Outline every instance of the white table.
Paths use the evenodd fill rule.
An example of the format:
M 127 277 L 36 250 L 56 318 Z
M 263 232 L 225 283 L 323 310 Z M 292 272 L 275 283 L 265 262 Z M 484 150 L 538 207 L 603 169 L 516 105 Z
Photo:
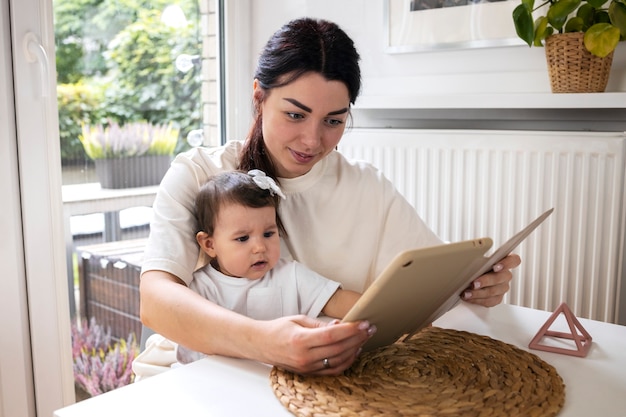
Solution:
M 54 417 L 167 416 L 203 417 L 208 416 L 263 416 L 275 417 L 291 416 L 275 397 L 269 384 L 270 366 L 252 361 L 213 356 L 131 385 L 56 411 Z M 566 384 L 566 403 L 559 416 L 566 417 L 588 416 L 626 417 L 626 327 L 595 321 L 581 319 L 581 325 L 593 336 L 593 344 L 587 358 L 580 358 L 535 350 L 531 351 L 556 368 Z M 462 303 L 435 322 L 436 326 L 468 331 L 492 337 L 528 350 L 526 346 L 552 313 L 509 305 L 502 305 L 489 309 Z M 557 320 L 551 329 L 557 329 L 561 323 Z

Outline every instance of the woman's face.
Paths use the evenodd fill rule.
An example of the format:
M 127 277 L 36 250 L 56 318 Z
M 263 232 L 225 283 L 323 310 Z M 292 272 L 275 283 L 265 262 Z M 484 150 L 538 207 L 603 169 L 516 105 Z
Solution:
M 261 104 L 261 109 L 264 143 L 276 167 L 278 176 L 284 178 L 293 178 L 305 174 L 318 162 L 332 151 L 337 145 L 343 134 L 348 116 L 350 103 L 348 90 L 345 84 L 339 81 L 329 81 L 317 73 L 306 73 L 287 85 L 269 90 Z M 260 88 L 255 81 L 254 88 Z

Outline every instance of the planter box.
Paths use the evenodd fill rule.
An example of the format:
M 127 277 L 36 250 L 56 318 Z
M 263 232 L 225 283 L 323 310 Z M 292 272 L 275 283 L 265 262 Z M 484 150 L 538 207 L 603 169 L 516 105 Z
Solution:
M 80 314 L 87 319 L 94 317 L 98 324 L 111 328 L 111 335 L 116 340 L 127 339 L 130 333 L 134 333 L 138 342 L 140 340 L 142 327 L 139 317 L 139 281 L 141 266 L 146 239 L 137 239 L 78 247 L 77 252 L 79 256 L 79 272 Z
M 169 167 L 173 158 L 169 155 L 143 155 L 145 156 L 104 159 L 98 159 L 94 160 L 96 173 L 102 188 L 113 189 L 129 188 L 158 185 Z

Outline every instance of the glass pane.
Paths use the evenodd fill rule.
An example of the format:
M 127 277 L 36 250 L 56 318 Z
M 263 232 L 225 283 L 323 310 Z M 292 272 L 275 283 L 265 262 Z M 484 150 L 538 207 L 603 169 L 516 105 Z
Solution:
M 77 401 L 132 382 L 130 363 L 138 351 L 141 337 L 138 284 L 143 248 L 148 235 L 152 203 L 160 180 L 175 155 L 203 142 L 203 120 L 216 120 L 207 110 L 216 109 L 208 88 L 201 88 L 215 82 L 206 75 L 216 73 L 208 67 L 215 64 L 215 25 L 209 24 L 214 18 L 212 2 L 191 0 L 54 0 L 58 105 L 63 174 L 63 196 L 67 235 L 68 277 L 75 291 L 70 301 L 73 320 L 72 338 Z M 121 358 L 124 365 L 110 373 L 113 363 Z

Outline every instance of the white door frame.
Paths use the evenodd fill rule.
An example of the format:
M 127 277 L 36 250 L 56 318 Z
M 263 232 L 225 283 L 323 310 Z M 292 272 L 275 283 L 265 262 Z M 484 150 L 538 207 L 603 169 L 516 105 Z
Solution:
M 224 62 L 219 65 L 225 69 L 219 76 L 219 82 L 226 84 L 226 91 L 225 102 L 220 103 L 220 112 L 226 112 L 225 118 L 226 126 L 221 126 L 225 131 L 225 140 L 244 140 L 248 133 L 252 119 L 252 105 L 251 105 L 253 74 L 257 62 L 252 62 L 251 41 L 250 43 L 252 20 L 250 0 L 241 0 L 233 1 L 219 0 L 223 5 L 225 26 L 222 31 L 225 38 L 221 43 L 224 47 L 223 56 Z
M 0 240 L 0 260 L 3 276 L 0 280 L 0 330 L 3 334 L 0 338 L 0 411 L 0 417 L 19 415 L 34 416 L 34 385 L 32 377 L 32 368 L 30 338 L 26 297 L 26 287 L 21 218 L 21 208 L 19 198 L 19 183 L 17 161 L 17 148 L 14 107 L 8 7 L 8 2 L 0 2 L 0 91 L 4 92 L 0 97 L 0 191 L 3 201 L 0 218 L 0 228 L 3 236 Z
M 0 311 L 3 335 L 1 343 L 9 342 L 12 355 L 0 355 L 0 398 L 4 415 L 50 416 L 54 410 L 74 402 L 67 279 L 62 208 L 60 148 L 59 144 L 52 4 L 52 0 L 8 0 L 1 3 L 0 84 L 4 92 L 0 104 L 0 113 L 8 117 L 0 125 L 0 193 L 8 202 L 3 203 L 1 224 L 3 232 L 8 230 L 7 240 L 2 245 L 3 272 L 8 273 L 2 281 L 1 300 Z M 12 336 L 5 339 L 5 330 Z

